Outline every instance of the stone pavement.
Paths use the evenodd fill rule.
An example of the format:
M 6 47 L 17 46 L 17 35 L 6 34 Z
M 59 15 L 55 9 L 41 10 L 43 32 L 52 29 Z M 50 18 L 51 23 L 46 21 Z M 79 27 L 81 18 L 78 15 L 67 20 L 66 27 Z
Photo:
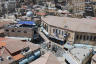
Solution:
M 61 63 L 62 64 L 66 64 L 65 61 L 65 59 L 62 54 L 66 53 L 62 46 L 56 43 L 55 42 L 51 42 L 54 44 L 55 43 L 56 46 L 57 44 L 58 48 L 58 49 L 56 53 L 54 54 L 56 57 Z M 43 34 L 40 30 L 39 33 L 42 38 L 43 38 L 45 42 L 41 43 L 42 44 L 37 44 L 40 46 L 41 50 L 42 51 L 47 52 L 49 50 L 46 50 L 47 43 L 50 41 L 44 34 L 44 32 Z

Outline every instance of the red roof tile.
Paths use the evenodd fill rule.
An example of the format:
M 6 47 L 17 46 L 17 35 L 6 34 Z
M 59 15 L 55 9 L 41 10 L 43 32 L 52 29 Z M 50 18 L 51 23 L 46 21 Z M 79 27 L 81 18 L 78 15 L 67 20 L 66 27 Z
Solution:
M 11 41 L 7 42 L 6 46 L 5 46 L 11 54 L 12 54 L 25 48 L 28 47 L 25 43 L 19 40 L 14 40 L 16 41 Z M 11 45 L 11 46 L 10 47 L 10 45 Z
M 8 39 L 10 38 L 4 38 L 0 37 L 0 41 L 3 41 Z
M 4 46 L 5 47 L 7 43 L 5 42 L 0 42 L 0 47 Z
M 46 14 L 44 13 L 38 13 L 36 14 L 44 16 Z
M 16 55 L 12 57 L 16 60 L 20 60 L 18 59 L 25 57 L 23 55 L 19 54 Z
M 91 18 L 94 20 L 96 20 L 96 17 L 93 17 L 95 18 Z

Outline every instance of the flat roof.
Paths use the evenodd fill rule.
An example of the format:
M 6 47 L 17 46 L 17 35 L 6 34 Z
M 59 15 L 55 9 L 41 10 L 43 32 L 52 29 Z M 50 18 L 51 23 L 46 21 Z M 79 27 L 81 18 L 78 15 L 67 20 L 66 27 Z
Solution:
M 63 57 L 71 64 L 78 64 L 72 57 L 65 53 L 64 52 Z
M 79 59 L 77 60 L 83 60 L 87 55 L 88 57 L 88 55 L 91 51 L 93 49 L 85 48 L 74 48 L 69 51 L 77 58 Z
M 74 48 L 74 46 L 66 44 L 65 43 L 64 48 L 68 48 L 69 49 Z

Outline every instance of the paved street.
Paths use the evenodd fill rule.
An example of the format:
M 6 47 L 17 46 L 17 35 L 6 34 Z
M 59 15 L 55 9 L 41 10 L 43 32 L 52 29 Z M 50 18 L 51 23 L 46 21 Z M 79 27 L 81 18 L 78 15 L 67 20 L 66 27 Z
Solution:
M 43 55 L 44 53 L 50 51 L 51 52 L 53 51 L 47 50 L 46 46 L 47 48 L 47 44 L 49 41 L 49 39 L 44 35 L 45 34 L 39 31 L 39 33 L 42 38 L 43 39 L 45 39 L 39 43 L 37 43 L 40 47 Z M 56 58 L 62 63 L 60 64 L 66 64 L 65 61 L 65 57 L 64 59 L 62 55 L 66 52 L 65 51 L 62 47 L 61 45 L 55 43 L 56 46 L 57 44 L 57 48 L 58 48 L 56 53 L 53 54 L 57 57 Z M 54 43 L 53 41 L 52 43 Z

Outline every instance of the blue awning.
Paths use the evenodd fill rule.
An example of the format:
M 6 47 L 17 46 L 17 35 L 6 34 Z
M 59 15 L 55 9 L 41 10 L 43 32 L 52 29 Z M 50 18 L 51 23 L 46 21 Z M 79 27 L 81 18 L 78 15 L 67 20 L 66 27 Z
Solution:
M 36 22 L 34 21 L 21 21 L 16 24 L 21 24 L 32 25 Z

